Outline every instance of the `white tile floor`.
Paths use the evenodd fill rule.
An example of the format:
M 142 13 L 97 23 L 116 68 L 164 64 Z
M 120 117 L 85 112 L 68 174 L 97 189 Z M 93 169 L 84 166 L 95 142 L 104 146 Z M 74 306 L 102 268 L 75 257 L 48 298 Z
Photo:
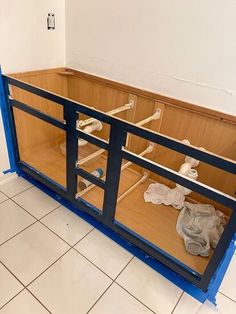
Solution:
M 211 314 L 215 313 L 236 314 L 236 255 L 232 260 L 229 270 L 221 286 L 217 299 L 218 304 L 217 308 L 207 303 L 203 305 L 191 297 L 101 233 L 42 192 L 21 178 L 12 178 L 5 182 L 0 182 L 0 314 L 39 314 L 44 313 L 67 314 L 81 314 L 85 313 L 96 314 L 147 314 L 151 313 L 164 314 Z

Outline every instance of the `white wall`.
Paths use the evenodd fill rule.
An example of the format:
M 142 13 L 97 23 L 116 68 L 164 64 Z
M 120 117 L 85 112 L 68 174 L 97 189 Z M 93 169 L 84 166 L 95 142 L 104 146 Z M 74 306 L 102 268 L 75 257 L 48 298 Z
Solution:
M 3 72 L 6 73 L 57 67 L 65 65 L 65 0 L 42 0 L 38 1 L 34 0 L 0 0 L 0 62 Z M 2 123 L 0 114 L 0 172 L 9 167 L 5 141 Z M 47 13 L 55 13 L 56 21 L 56 29 L 53 31 L 47 31 Z
M 78 69 L 166 95 L 232 114 L 236 114 L 236 0 L 181 0 L 177 1 L 171 0 L 102 0 L 98 1 L 86 0 L 71 0 L 66 2 L 66 31 L 67 65 Z

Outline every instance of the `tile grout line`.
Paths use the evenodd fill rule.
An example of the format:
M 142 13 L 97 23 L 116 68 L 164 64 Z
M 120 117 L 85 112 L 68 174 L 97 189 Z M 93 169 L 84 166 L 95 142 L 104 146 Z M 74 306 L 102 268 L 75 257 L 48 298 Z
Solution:
M 73 248 L 77 251 L 75 248 L 75 246 L 79 243 L 88 235 L 94 230 L 96 230 L 96 228 L 91 225 L 92 227 L 92 229 L 87 233 L 85 234 L 87 235 L 85 235 L 73 245 L 72 244 L 72 248 Z
M 61 204 L 46 214 L 44 215 L 40 218 L 38 218 L 38 221 L 42 221 L 40 220 L 46 217 L 55 211 L 60 207 L 63 206 Z
M 10 199 L 8 198 L 0 202 L 0 205 Z M 4 194 L 4 196 L 5 196 L 5 195 Z
M 86 313 L 86 314 L 90 314 L 89 313 L 95 306 L 99 301 L 105 294 L 109 289 L 115 282 L 115 280 L 122 272 L 133 259 L 135 257 L 133 256 L 130 260 L 125 266 L 119 273 L 115 278 L 115 279 L 112 278 L 106 274 L 112 281 L 111 283 L 101 295 L 92 306 Z M 101 269 L 93 263 L 91 264 L 95 265 L 100 271 Z M 76 250 L 79 253 L 83 256 L 81 253 Z M 85 258 L 88 260 L 86 257 Z M 103 271 L 102 272 L 105 274 Z
M 18 234 L 15 235 L 10 239 L 14 238 L 14 237 L 30 227 L 31 226 L 38 222 L 40 223 L 50 231 L 73 249 L 83 257 L 94 266 L 104 274 L 112 280 L 115 280 L 131 261 L 134 257 L 134 255 L 132 258 L 122 270 L 116 277 L 115 279 L 112 278 L 100 268 L 85 256 L 74 247 L 81 241 L 95 229 L 97 229 L 94 227 L 87 233 L 78 241 L 72 246 L 65 240 L 61 237 L 55 232 L 42 222 L 41 220 L 53 212 L 61 206 L 63 206 L 61 204 L 57 207 L 45 215 L 40 218 L 39 219 L 29 212 L 22 206 L 12 199 L 9 200 L 11 200 L 17 205 L 34 218 L 36 221 L 26 228 L 18 233 Z M 9 238 L 8 240 L 1 244 L 0 246 L 10 240 Z M 39 277 L 37 276 L 32 282 L 37 278 Z M 45 271 L 49 268 L 51 267 L 49 266 Z M 63 255 L 61 257 L 65 255 L 63 253 Z M 67 253 L 69 251 L 68 249 Z M 57 258 L 56 262 L 58 260 Z M 54 264 L 53 262 L 52 266 Z M 40 276 L 42 273 L 39 275 Z
M 111 277 L 97 265 L 88 258 L 75 248 L 76 245 L 81 241 L 95 229 L 96 230 L 98 229 L 94 228 L 93 229 L 89 231 L 86 235 L 75 244 L 72 248 L 73 249 L 80 255 L 84 258 L 91 264 L 94 266 L 113 281 L 115 281 L 117 278 L 123 271 L 133 259 L 134 257 L 133 255 L 132 257 L 129 261 L 122 269 L 114 279 Z
M 24 283 L 10 270 L 4 263 L 0 261 L 0 265 L 1 263 L 2 265 L 16 280 L 23 286 L 22 290 L 21 290 L 14 296 L 9 300 L 1 307 L 0 306 L 0 310 L 8 304 L 17 296 L 22 292 L 25 290 L 27 290 L 41 305 L 50 313 L 51 313 L 46 307 L 39 299 L 38 301 L 38 298 L 34 296 Z
M 101 295 L 96 301 L 89 309 L 86 313 L 86 314 L 90 314 L 89 313 L 95 306 L 99 301 L 105 294 L 114 283 L 114 281 L 111 282 L 111 283 L 105 290 Z
M 116 281 L 116 280 L 120 275 L 132 261 L 134 259 L 134 255 L 130 260 L 123 268 L 115 278 L 116 279 L 114 279 L 109 276 L 97 266 L 86 258 L 85 256 L 85 258 L 96 267 L 100 270 L 107 276 L 112 280 L 112 282 L 108 287 L 97 300 L 89 310 L 86 314 L 90 314 L 89 313 L 95 306 L 99 301 L 111 287 L 114 284 L 116 284 L 123 290 L 136 300 L 138 303 L 142 304 L 142 305 L 153 313 L 156 314 L 156 312 L 155 312 L 140 300 L 136 297 L 130 292 L 123 287 L 118 283 Z M 83 256 L 80 252 L 77 253 L 79 253 Z
M 20 205 L 13 200 L 11 199 L 10 199 L 6 200 L 6 201 L 10 200 L 20 207 L 22 209 L 27 213 L 33 218 L 35 219 L 35 221 L 23 229 L 12 236 L 8 239 L 1 243 L 0 242 L 0 247 L 18 235 L 26 230 L 30 227 L 37 223 L 38 222 L 42 223 L 42 224 L 55 234 L 58 236 L 56 233 L 55 233 L 41 222 L 40 220 L 31 214 Z M 42 219 L 53 212 L 61 206 L 59 206 L 57 207 L 45 215 L 40 218 L 41 219 Z M 69 245 L 66 241 L 62 239 L 65 242 Z M 1 202 L 0 205 L 2 204 Z M 3 202 L 5 202 L 4 200 Z
M 38 222 L 37 220 L 35 221 L 20 231 L 13 235 L 13 236 L 6 240 L 2 243 L 1 242 L 0 247 L 8 242 L 14 238 L 18 235 L 26 230 Z
M 1 202 L 0 205 L 12 199 L 8 198 L 7 199 Z
M 5 195 L 8 199 L 12 199 L 12 198 L 17 196 L 34 187 L 36 186 L 32 185 L 31 186 L 20 192 L 11 196 L 8 196 L 7 194 L 0 190 L 1 193 Z
M 37 222 L 39 222 L 40 223 L 55 235 L 58 237 L 68 245 L 72 248 L 72 247 L 76 245 L 94 229 L 95 229 L 94 227 L 84 236 L 75 244 L 73 246 L 71 245 L 65 240 L 41 221 L 41 220 L 55 211 L 60 207 L 62 206 L 59 202 L 59 205 L 48 213 L 43 216 L 39 218 L 35 217 L 32 213 L 28 212 L 23 206 L 19 204 L 14 200 L 10 198 L 9 199 L 17 205 L 36 220 L 32 225 Z M 28 226 L 28 227 L 24 229 L 26 229 L 31 226 Z M 0 245 L 0 246 L 5 243 L 5 242 Z M 18 233 L 18 234 L 22 232 L 23 230 L 22 231 Z
M 20 282 L 20 283 L 25 289 L 25 286 L 21 280 L 6 266 L 2 261 L 0 261 L 0 265 L 1 263 L 3 267 L 4 266 L 5 269 L 9 271 L 7 272 L 10 272 L 15 279 L 19 282 Z
M 55 235 L 58 237 L 64 242 L 68 245 L 71 247 L 69 248 L 74 248 L 73 245 L 70 244 L 64 239 L 53 230 L 51 229 L 45 224 L 41 221 L 39 220 L 38 222 L 40 223 Z M 85 238 L 93 229 L 91 230 L 82 237 L 75 245 Z
M 156 314 L 155 312 L 140 300 L 129 291 L 127 290 L 116 281 L 123 271 L 127 268 L 130 263 L 134 260 L 135 256 L 133 254 L 133 256 L 130 260 L 120 272 L 116 277 L 114 280 L 114 284 L 115 282 L 119 287 L 125 291 L 137 301 L 148 309 L 155 314 Z
M 74 246 L 75 246 L 81 241 L 90 233 L 95 229 L 94 227 L 79 240 L 73 246 L 68 243 L 56 233 L 52 230 L 40 220 L 50 214 L 61 206 L 63 206 L 61 204 L 50 212 L 45 215 L 39 219 L 34 216 L 30 213 L 23 207 L 20 205 L 14 200 L 10 199 L 11 200 L 26 212 L 32 216 L 36 221 L 6 241 L 0 245 L 0 246 L 5 243 L 7 242 L 19 234 L 38 222 L 48 229 L 50 231 L 64 242 L 71 248 L 68 250 L 57 259 L 48 267 L 41 273 L 28 284 L 27 286 L 23 285 L 26 288 L 38 278 L 45 272 L 61 258 L 72 249 L 82 256 L 83 257 L 90 263 L 102 272 L 103 272 L 103 274 L 110 278 L 112 280 L 114 280 L 103 271 L 97 266 L 75 249 Z M 15 277 L 19 280 L 15 275 L 13 276 Z
M 91 264 L 104 274 L 106 276 L 113 281 L 112 282 L 110 286 L 111 286 L 113 282 L 115 282 L 139 302 L 153 312 L 150 308 L 149 308 L 143 303 L 128 291 L 126 290 L 120 285 L 115 281 L 118 277 L 125 269 L 134 258 L 134 255 L 131 259 L 114 279 L 112 278 L 95 264 L 91 261 L 85 256 L 83 254 L 76 250 L 75 246 L 81 241 L 96 228 L 94 227 L 83 237 L 75 244 L 72 246 L 68 243 L 52 230 L 42 222 L 41 221 L 44 217 L 50 214 L 61 206 L 61 204 L 50 212 L 45 215 L 39 219 L 34 216 L 30 213 L 24 208 L 16 202 L 15 201 L 11 199 L 11 200 L 26 212 L 32 216 L 32 217 L 37 220 L 32 224 L 17 234 L 12 237 L 11 239 L 22 232 L 27 229 L 31 226 L 38 222 L 40 223 L 50 231 L 58 237 L 70 247 L 70 249 L 68 250 L 57 259 L 41 273 L 28 284 L 26 285 L 28 286 L 23 285 L 28 291 L 27 287 L 30 285 L 44 273 L 60 259 L 72 249 L 75 251 L 84 258 Z M 102 296 L 107 290 L 100 296 L 99 300 Z M 15 277 L 19 280 L 15 275 L 13 276 Z M 6 241 L 6 242 L 10 240 L 10 239 Z
M 29 228 L 38 222 L 45 226 L 46 227 L 61 239 L 67 244 L 69 245 L 65 240 L 61 238 L 54 232 L 46 226 L 37 218 L 30 213 L 24 208 L 16 202 L 13 200 L 9 198 L 8 200 L 4 201 L 3 202 L 3 203 L 9 200 L 11 200 L 13 202 L 27 213 L 33 218 L 35 219 L 35 221 L 23 229 L 12 236 L 8 239 L 1 243 L 0 242 L 0 247 L 15 237 Z M 59 206 L 54 209 L 40 218 L 41 219 L 42 219 L 53 212 L 61 206 L 60 204 Z M 1 202 L 0 205 L 2 204 Z
M 0 244 L 0 246 L 5 243 L 12 239 L 13 238 L 17 235 L 29 228 L 31 226 L 38 222 L 40 223 L 55 235 L 58 237 L 68 245 L 72 248 L 83 257 L 98 269 L 101 271 L 112 280 L 116 280 L 116 279 L 120 274 L 132 260 L 134 257 L 134 255 L 131 259 L 127 264 L 116 277 L 115 279 L 112 278 L 102 270 L 95 264 L 91 261 L 85 256 L 83 254 L 76 250 L 75 246 L 81 241 L 95 229 L 97 229 L 94 227 L 87 233 L 78 241 L 73 245 L 70 244 L 60 236 L 54 231 L 41 221 L 44 218 L 52 213 L 61 206 L 63 206 L 60 204 L 55 208 L 51 211 L 40 218 L 35 217 L 34 215 L 27 211 L 24 207 L 19 204 L 14 200 L 11 198 L 7 199 L 10 200 L 13 202 L 30 215 L 35 219 L 36 219 L 36 221 L 9 239 L 4 242 L 4 243 Z M 28 190 L 33 187 L 33 186 L 27 189 Z M 23 190 L 22 192 L 18 194 L 20 194 L 24 192 Z M 64 255 L 63 253 L 62 257 Z M 13 196 L 14 197 L 17 195 Z
M 78 251 L 73 247 L 72 248 L 74 251 L 85 259 L 91 264 L 95 267 L 110 279 L 113 281 L 114 279 L 109 275 L 106 273 L 98 266 L 91 261 L 85 256 L 80 252 Z
M 39 220 L 38 222 L 47 229 L 55 235 L 61 240 L 65 243 L 70 246 L 71 249 L 73 247 L 65 240 L 51 229 L 49 227 Z
M 147 305 L 140 300 L 134 295 L 124 287 L 116 281 L 114 281 L 117 285 L 125 291 L 137 301 L 150 310 L 152 313 L 157 314 L 156 312 Z
M 130 292 L 127 290 L 116 281 L 123 271 L 128 267 L 130 263 L 134 260 L 135 256 L 133 254 L 133 256 L 130 260 L 120 272 L 116 277 L 114 280 L 114 284 L 115 282 L 118 286 L 119 284 L 119 287 L 125 291 L 137 301 L 148 309 L 155 314 L 156 314 L 152 309 L 136 297 Z
M 14 200 L 14 199 L 11 198 L 9 199 L 21 208 L 31 216 L 37 220 L 38 221 L 43 218 L 49 214 L 53 211 L 60 207 L 62 205 L 59 205 L 55 208 L 53 209 L 48 213 L 39 218 L 38 218 L 28 211 L 21 205 Z
M 182 292 L 174 307 L 172 311 L 171 310 L 171 314 L 174 314 L 175 310 L 177 307 L 181 299 L 184 294 L 184 291 L 182 291 Z
M 218 291 L 218 293 L 219 293 L 228 299 L 235 303 L 236 303 L 236 300 L 235 300 L 221 292 L 222 291 Z
M 25 290 L 25 287 L 22 287 L 22 290 L 21 290 L 16 294 L 12 297 L 5 303 L 1 306 L 0 307 L 0 311 L 8 304 L 14 299 L 22 292 Z
M 45 308 L 46 309 L 48 313 L 52 314 L 52 312 L 50 312 L 42 302 L 37 298 L 25 287 L 22 287 L 24 288 L 9 300 L 2 306 L 0 307 L 0 311 L 10 303 L 19 295 L 25 291 L 26 291 L 31 294 L 31 295 L 35 300 L 36 298 L 36 301 L 42 305 L 44 309 Z
M 25 288 L 26 292 L 27 290 L 29 294 L 30 293 L 34 299 L 35 298 L 47 311 L 51 314 L 53 313 L 42 303 L 43 302 L 39 300 L 26 286 Z
M 15 201 L 13 198 L 22 193 L 32 188 L 34 186 L 32 186 L 27 189 L 11 197 L 9 197 L 4 193 L 3 193 L 7 198 L 8 199 L 2 202 L 4 202 L 8 200 L 10 200 L 20 207 L 21 208 L 35 219 L 36 219 L 36 221 L 15 235 L 0 245 L 0 246 L 5 243 L 7 242 L 16 236 L 38 222 L 40 223 L 67 244 L 70 248 L 41 273 L 28 284 L 24 285 L 4 264 L 0 261 L 7 270 L 23 285 L 24 289 L 20 291 L 17 295 L 25 289 L 50 313 L 51 313 L 44 305 L 41 301 L 39 301 L 35 295 L 27 288 L 36 280 L 50 268 L 60 259 L 64 256 L 71 250 L 73 249 L 75 251 L 79 254 L 100 271 L 109 278 L 112 282 L 88 311 L 88 314 L 91 310 L 108 290 L 114 283 L 118 284 L 118 285 L 139 302 L 154 313 L 154 312 L 134 296 L 128 291 L 126 290 L 116 282 L 116 280 L 134 258 L 134 255 L 129 261 L 123 268 L 114 279 L 112 278 L 80 252 L 76 250 L 75 246 L 81 241 L 95 229 L 95 227 L 94 227 L 85 235 L 77 242 L 72 246 L 66 241 L 42 222 L 41 220 L 53 212 L 61 206 L 63 206 L 61 204 L 45 215 L 40 218 L 36 217 Z M 14 297 L 13 298 L 6 303 L 6 304 L 10 302 Z
M 117 279 L 121 274 L 128 266 L 133 260 L 135 256 L 133 255 L 132 257 L 128 262 L 122 269 L 115 278 L 114 281 L 115 283 Z
M 57 234 L 41 221 L 44 218 L 52 213 L 61 206 L 61 204 L 40 218 L 35 217 L 34 215 L 29 212 L 23 207 L 16 202 L 13 198 L 17 196 L 34 187 L 33 185 L 25 190 L 11 197 L 7 196 L 4 192 L 0 191 L 8 198 L 0 203 L 1 204 L 9 200 L 13 201 L 17 205 L 21 208 L 36 220 L 36 221 L 12 237 L 1 244 L 0 246 L 4 244 L 13 238 L 33 225 L 38 222 L 40 223 L 67 244 L 70 248 L 65 252 L 41 273 L 29 283 L 30 284 L 25 285 L 6 267 L 4 263 L 0 261 L 7 270 L 22 284 L 24 288 L 16 295 L 6 303 L 2 306 L 4 307 L 7 304 L 25 289 L 50 313 L 51 313 L 46 307 L 28 288 L 29 286 L 43 274 L 56 263 L 57 263 L 59 259 L 63 258 L 67 253 L 73 249 L 75 251 L 79 254 L 100 271 L 110 279 L 112 280 L 111 284 L 107 288 L 93 305 L 88 311 L 87 314 L 88 314 L 113 284 L 116 283 L 122 289 L 153 313 L 156 313 L 135 296 L 118 283 L 116 280 L 131 262 L 134 258 L 134 255 L 114 279 L 112 278 L 80 252 L 76 250 L 75 246 L 81 241 L 95 229 L 94 227 L 87 233 L 77 242 L 73 245 L 71 245 Z M 184 292 L 183 291 L 174 308 L 171 313 L 172 314 L 179 302 Z M 233 300 L 228 298 L 234 302 Z
M 52 263 L 38 275 L 30 282 L 26 285 L 25 284 L 25 288 L 27 288 L 36 280 L 48 270 L 63 257 L 70 251 L 72 250 L 72 247 L 71 247 L 67 250 L 61 255 Z
M 43 224 L 40 220 L 37 219 L 36 221 L 26 228 L 15 235 L 11 238 L 6 241 L 5 243 L 19 234 L 30 227 L 38 222 L 40 223 L 55 234 L 58 237 L 63 240 L 66 244 L 70 246 L 70 248 L 59 257 L 42 272 L 36 277 L 28 284 L 26 285 L 25 285 L 16 277 L 14 273 L 10 271 L 4 263 L 0 261 L 7 270 L 23 285 L 26 290 L 27 290 L 38 300 L 28 288 L 29 285 L 30 285 L 36 280 L 50 268 L 60 259 L 66 255 L 69 251 L 73 249 L 75 251 L 84 258 L 91 264 L 95 267 L 110 279 L 112 282 L 109 286 L 99 298 L 96 302 L 89 310 L 87 313 L 90 311 L 111 286 L 114 282 L 118 285 L 130 295 L 140 303 L 154 313 L 152 309 L 151 309 L 145 304 L 130 292 L 127 290 L 117 282 L 116 281 L 117 279 L 120 275 L 126 268 L 131 262 L 134 258 L 134 255 L 114 279 L 112 278 L 95 264 L 91 261 L 85 256 L 83 254 L 76 250 L 74 246 L 75 246 L 96 228 L 91 229 L 85 236 L 80 239 L 77 243 L 72 246 L 54 232 L 49 228 Z M 53 210 L 53 211 L 57 209 L 58 207 Z M 48 215 L 52 212 L 49 213 L 45 215 Z M 49 313 L 51 313 L 50 310 Z

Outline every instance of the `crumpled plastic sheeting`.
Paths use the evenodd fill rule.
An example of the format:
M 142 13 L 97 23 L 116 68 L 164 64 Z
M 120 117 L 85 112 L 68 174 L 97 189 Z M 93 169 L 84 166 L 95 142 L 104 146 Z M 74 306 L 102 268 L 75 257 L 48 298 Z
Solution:
M 158 183 L 154 183 L 149 185 L 148 189 L 144 192 L 144 198 L 145 202 L 151 202 L 154 204 L 160 204 L 171 205 L 175 208 L 177 209 L 181 209 L 184 205 L 185 197 L 177 188 L 171 189 L 163 184 Z
M 184 207 L 181 211 L 178 217 L 177 222 L 176 229 L 179 234 L 184 240 L 186 250 L 190 253 L 194 255 L 200 255 L 204 257 L 209 256 L 211 247 L 214 248 L 216 247 L 221 236 L 224 230 L 224 226 L 226 223 L 226 219 L 223 213 L 215 209 L 212 205 L 202 204 L 193 204 L 188 202 L 184 202 Z

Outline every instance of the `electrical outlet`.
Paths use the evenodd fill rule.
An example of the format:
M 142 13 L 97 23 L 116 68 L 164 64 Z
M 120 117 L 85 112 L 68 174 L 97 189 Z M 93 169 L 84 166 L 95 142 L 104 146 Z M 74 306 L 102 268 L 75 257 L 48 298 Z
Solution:
M 48 30 L 54 30 L 55 28 L 55 14 L 53 13 L 48 13 L 47 22 L 47 26 Z

